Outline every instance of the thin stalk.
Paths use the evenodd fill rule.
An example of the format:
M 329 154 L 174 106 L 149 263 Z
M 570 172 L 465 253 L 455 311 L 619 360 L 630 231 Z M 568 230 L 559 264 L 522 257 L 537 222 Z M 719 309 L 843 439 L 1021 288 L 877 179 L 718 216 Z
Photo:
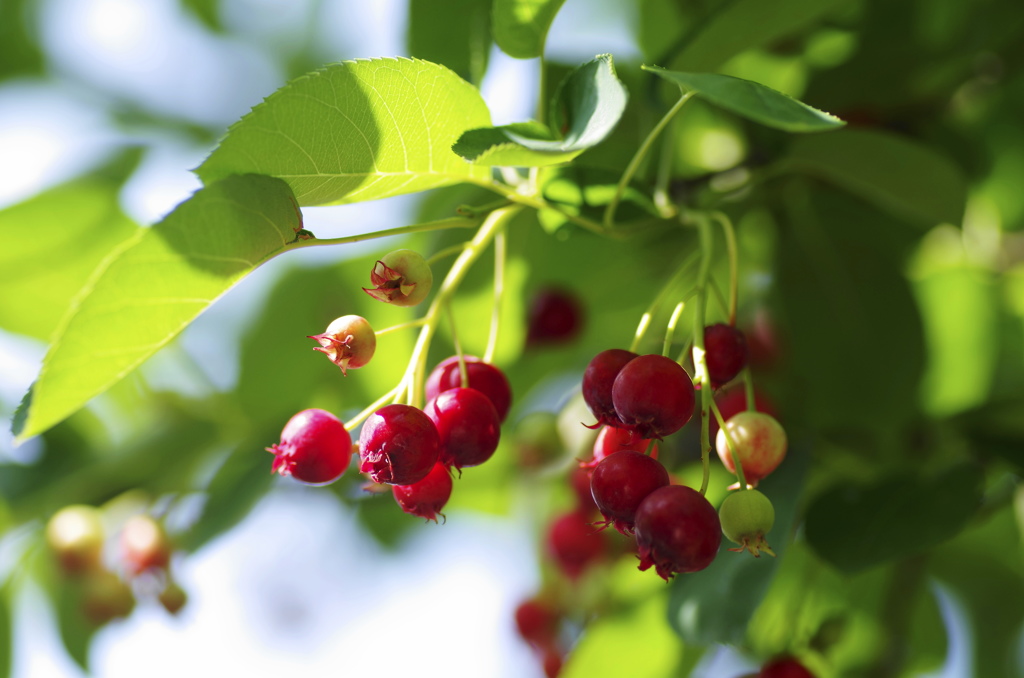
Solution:
M 614 194 L 604 213 L 603 224 L 604 228 L 609 229 L 613 227 L 615 213 L 627 186 L 636 172 L 651 146 L 663 130 L 682 107 L 695 93 L 686 91 L 680 98 L 655 126 L 647 136 L 637 150 L 621 177 Z
M 568 212 L 556 205 L 549 203 L 539 196 L 519 192 L 514 188 L 505 184 L 485 179 L 476 179 L 467 178 L 467 182 L 473 183 L 501 195 L 510 202 L 538 210 L 551 210 L 557 212 L 569 221 L 595 233 L 609 235 L 608 230 L 598 223 L 592 220 Z
M 321 238 L 300 239 L 288 244 L 291 250 L 307 247 L 348 244 L 379 238 L 427 231 L 442 230 L 452 228 L 467 228 L 479 226 L 480 222 L 479 218 L 469 218 L 460 216 L 377 231 L 338 238 L 319 239 Z
M 696 252 L 690 254 L 680 265 L 670 279 L 663 287 L 642 316 L 635 333 L 633 341 L 629 350 L 635 353 L 649 326 L 654 314 L 658 311 L 685 276 L 698 256 Z M 689 293 L 684 299 L 689 298 Z
M 675 141 L 675 127 L 669 127 L 665 133 L 662 142 L 653 195 L 654 204 L 663 218 L 670 218 L 678 214 L 678 207 L 672 202 L 669 189 L 672 173 L 672 166 L 675 156 L 673 149 Z
M 445 313 L 448 318 L 453 343 L 458 361 L 460 376 L 460 384 L 462 388 L 468 388 L 468 375 L 464 355 L 458 337 L 456 326 L 450 304 L 446 304 L 445 309 Z
M 709 483 L 710 471 L 710 462 L 709 417 L 712 404 L 711 384 L 707 369 L 704 345 L 704 334 L 708 280 L 713 251 L 713 239 L 708 220 L 702 215 L 696 215 L 696 224 L 699 230 L 701 260 L 698 272 L 694 319 L 693 358 L 696 381 L 701 385 L 700 395 L 701 403 L 701 457 L 703 468 L 703 476 L 700 494 L 705 494 Z
M 710 289 L 715 299 L 724 314 L 730 314 L 730 308 L 720 287 L 713 276 L 709 280 Z
M 377 410 L 400 396 L 405 387 L 405 380 L 403 379 L 393 388 L 368 406 L 353 418 L 345 422 L 344 426 L 347 431 L 351 432 Z
M 718 407 L 713 398 L 711 400 L 711 409 L 719 425 L 720 429 L 724 434 L 729 452 L 733 460 L 736 475 L 738 479 L 741 490 L 749 489 L 746 480 L 739 454 L 738 449 L 733 439 L 731 434 L 725 425 L 725 421 Z
M 725 239 L 730 271 L 729 318 L 729 324 L 734 326 L 736 320 L 738 293 L 738 250 L 734 227 L 728 216 L 721 212 L 715 212 L 711 215 L 722 227 Z
M 752 373 L 749 366 L 743 368 L 742 374 L 746 403 L 746 410 L 752 412 L 757 411 L 754 387 L 753 382 Z
M 374 332 L 376 338 L 392 332 L 423 326 L 425 320 L 422 318 L 415 320 L 390 326 Z
M 493 289 L 494 297 L 487 347 L 483 359 L 487 363 L 492 363 L 496 351 L 498 338 L 500 334 L 501 306 L 504 295 L 506 252 L 506 237 L 504 228 L 496 234 L 494 241 L 495 264 Z
M 465 249 L 466 243 L 461 243 L 444 249 L 437 252 L 427 259 L 426 263 L 431 266 L 443 259 L 447 257 L 458 253 Z
M 676 326 L 681 315 L 685 307 L 685 302 L 681 301 L 675 307 L 671 316 L 666 330 L 662 353 L 663 356 L 668 357 L 675 331 Z

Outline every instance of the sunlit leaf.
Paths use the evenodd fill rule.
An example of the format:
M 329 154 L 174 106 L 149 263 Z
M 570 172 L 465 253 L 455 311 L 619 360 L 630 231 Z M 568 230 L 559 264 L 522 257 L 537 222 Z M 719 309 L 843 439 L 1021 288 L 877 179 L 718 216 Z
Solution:
M 251 175 L 230 177 L 198 191 L 153 228 L 139 230 L 100 265 L 59 327 L 33 389 L 31 407 L 22 428 L 15 433 L 23 439 L 44 431 L 84 405 L 88 400 L 111 386 L 176 336 L 200 313 L 266 258 L 284 250 L 302 224 L 288 186 L 277 179 Z
M 409 13 L 407 35 L 409 54 L 414 57 L 447 66 L 465 80 L 477 84 L 481 82 L 487 67 L 491 42 L 490 24 L 491 0 L 408 0 Z
M 644 69 L 677 84 L 685 91 L 693 92 L 698 96 L 726 110 L 764 125 L 790 132 L 818 132 L 840 127 L 846 123 L 836 117 L 812 107 L 787 95 L 755 82 L 725 75 L 710 73 L 685 73 L 667 70 L 652 66 L 644 66 Z
M 565 0 L 493 0 L 492 30 L 496 43 L 507 55 L 525 60 L 543 55 L 547 34 L 554 19 Z
M 255 173 L 278 177 L 290 185 L 300 205 L 312 205 L 359 202 L 430 189 L 474 178 L 488 178 L 489 170 L 469 164 L 451 152 L 451 146 L 465 130 L 490 125 L 490 115 L 478 91 L 447 68 L 422 60 L 386 58 L 335 63 L 291 81 L 233 125 L 219 146 L 196 171 L 206 183 L 234 174 Z

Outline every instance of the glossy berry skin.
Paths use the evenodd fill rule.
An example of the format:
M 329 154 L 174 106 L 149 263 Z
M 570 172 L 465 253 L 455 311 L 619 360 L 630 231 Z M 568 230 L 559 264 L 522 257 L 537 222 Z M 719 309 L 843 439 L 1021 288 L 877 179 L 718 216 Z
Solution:
M 631 450 L 645 454 L 650 448 L 650 456 L 654 459 L 658 458 L 659 449 L 656 442 L 652 444 L 653 440 L 642 438 L 633 430 L 609 426 L 602 426 L 593 447 L 593 455 L 590 461 L 582 462 L 581 466 L 591 468 L 595 466 L 611 454 L 627 450 Z
M 724 384 L 735 378 L 748 362 L 749 354 L 746 339 L 742 331 L 723 322 L 705 327 L 704 340 L 705 358 L 709 375 L 713 386 Z
M 695 404 L 695 391 L 690 377 L 680 365 L 671 359 L 657 354 L 650 354 L 636 358 L 623 367 L 615 379 L 612 389 L 612 398 L 615 409 L 621 421 L 628 427 L 634 430 L 643 438 L 661 438 L 680 430 L 692 417 Z
M 728 420 L 735 415 L 748 409 L 745 389 L 741 383 L 722 390 L 716 394 L 715 401 L 724 420 Z M 755 388 L 755 410 L 777 417 L 777 410 L 773 403 L 766 395 Z M 711 442 L 715 441 L 719 427 L 717 419 L 713 415 L 709 421 L 709 433 Z
M 763 552 L 776 556 L 764 538 L 774 525 L 775 513 L 772 503 L 763 493 L 753 488 L 728 494 L 718 510 L 724 536 L 740 546 L 730 551 L 738 551 L 749 550 L 756 558 Z
M 424 412 L 412 406 L 396 403 L 379 409 L 367 418 L 362 427 L 359 444 L 360 472 L 367 473 L 373 482 L 394 485 L 411 485 L 425 478 L 440 458 L 440 438 L 433 422 Z
M 646 570 L 654 565 L 658 575 L 667 581 L 676 573 L 696 572 L 709 566 L 717 554 L 721 543 L 722 533 L 717 511 L 699 492 L 686 486 L 671 485 L 656 490 L 647 496 L 637 509 L 634 528 L 640 560 L 639 570 Z
M 374 288 L 363 288 L 363 290 L 378 300 L 397 306 L 407 307 L 417 305 L 425 299 L 431 290 L 433 281 L 432 270 L 422 255 L 410 249 L 400 249 L 388 253 L 380 260 L 376 262 L 370 276 Z
M 468 386 L 481 392 L 490 400 L 499 417 L 499 423 L 504 422 L 511 406 L 512 398 L 511 388 L 507 378 L 500 369 L 476 357 L 466 355 L 464 359 L 468 378 Z M 425 393 L 427 400 L 433 400 L 440 392 L 462 387 L 461 373 L 457 356 L 452 356 L 439 363 L 428 377 L 425 386 Z
M 779 657 L 763 665 L 760 671 L 757 675 L 760 678 L 815 678 L 814 674 L 812 673 L 798 661 L 791 657 Z
M 87 505 L 69 505 L 60 510 L 51 517 L 46 526 L 46 542 L 56 557 L 63 573 L 73 576 L 100 570 L 104 540 L 104 531 L 100 509 Z
M 366 319 L 356 315 L 348 315 L 337 318 L 331 322 L 323 334 L 307 336 L 321 344 L 313 350 L 323 353 L 342 370 L 343 375 L 347 375 L 347 369 L 354 369 L 366 365 L 375 353 L 376 345 L 376 334 Z
M 556 518 L 549 527 L 546 540 L 547 551 L 561 571 L 572 580 L 579 578 L 587 568 L 604 557 L 607 551 L 607 546 L 603 537 L 590 523 L 586 514 L 575 511 Z
M 555 288 L 547 288 L 539 291 L 530 301 L 527 319 L 527 332 L 526 343 L 528 347 L 567 344 L 579 336 L 583 323 L 583 309 L 576 295 L 566 290 Z
M 336 481 L 348 467 L 352 452 L 350 435 L 340 420 L 332 414 L 321 409 L 307 409 L 296 414 L 287 423 L 282 432 L 280 442 L 266 449 L 275 455 L 272 471 L 310 485 L 323 485 Z
M 772 416 L 759 412 L 744 411 L 733 416 L 725 422 L 725 430 L 720 429 L 715 439 L 716 449 L 723 464 L 729 470 L 735 473 L 735 465 L 725 433 L 727 430 L 741 462 L 747 484 L 755 487 L 759 481 L 774 471 L 784 458 L 787 450 L 787 437 L 781 425 Z
M 517 631 L 522 639 L 537 647 L 544 647 L 553 643 L 556 639 L 560 617 L 559 612 L 548 604 L 536 599 L 531 599 L 523 602 L 517 607 L 514 614 Z
M 626 450 L 613 454 L 602 461 L 592 470 L 591 488 L 594 501 L 602 514 L 619 532 L 629 535 L 633 533 L 636 511 L 643 500 L 655 490 L 669 485 L 670 481 L 668 472 L 660 462 L 642 453 L 630 450 Z
M 460 469 L 479 465 L 488 460 L 497 448 L 500 436 L 500 422 L 496 411 L 488 398 L 482 393 L 474 389 L 461 387 L 441 392 L 426 405 L 424 411 L 434 424 L 440 437 L 440 462 L 449 467 Z
M 166 531 L 160 523 L 148 515 L 135 515 L 126 522 L 120 534 L 121 561 L 128 576 L 136 576 L 147 570 L 156 569 L 165 569 L 170 565 L 171 547 Z
M 583 397 L 590 410 L 600 424 L 615 427 L 623 427 L 624 425 L 614 406 L 612 394 L 613 383 L 624 366 L 638 357 L 636 353 L 621 349 L 608 349 L 597 354 L 590 362 L 585 370 L 582 382 Z
M 395 499 L 404 512 L 437 523 L 437 515 L 444 517 L 441 511 L 449 499 L 453 488 L 452 478 L 447 466 L 437 462 L 425 478 L 415 483 L 408 485 L 392 485 L 392 492 Z

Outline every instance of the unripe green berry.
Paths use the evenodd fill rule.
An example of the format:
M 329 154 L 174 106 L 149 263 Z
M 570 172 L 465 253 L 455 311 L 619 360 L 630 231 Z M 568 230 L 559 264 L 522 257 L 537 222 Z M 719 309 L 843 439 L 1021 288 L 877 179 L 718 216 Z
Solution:
M 423 301 L 431 290 L 433 278 L 431 268 L 422 255 L 410 249 L 399 249 L 389 253 L 377 261 L 371 272 L 371 282 L 374 288 L 362 288 L 369 294 L 378 300 L 398 306 L 414 306 Z
M 101 561 L 104 539 L 104 532 L 99 509 L 85 505 L 71 505 L 62 509 L 52 516 L 46 526 L 46 541 L 57 558 L 61 568 L 67 575 L 77 575 L 99 570 L 101 566 Z
M 116 618 L 121 618 L 129 616 L 135 607 L 135 600 L 131 587 L 115 573 L 109 571 L 101 570 L 90 574 L 83 584 L 81 603 L 83 613 L 87 620 L 95 626 L 101 626 Z
M 775 555 L 765 540 L 765 536 L 772 528 L 775 518 L 774 508 L 770 500 L 758 490 L 750 489 L 733 492 L 728 495 L 722 503 L 718 513 L 724 535 L 733 542 L 740 545 L 740 548 L 729 550 L 738 551 L 748 550 L 757 557 L 763 551 L 773 556 Z
M 366 365 L 374 354 L 376 347 L 376 335 L 366 319 L 357 315 L 347 315 L 334 319 L 322 334 L 307 336 L 322 345 L 313 349 L 323 353 L 346 374 L 349 368 L 355 369 Z

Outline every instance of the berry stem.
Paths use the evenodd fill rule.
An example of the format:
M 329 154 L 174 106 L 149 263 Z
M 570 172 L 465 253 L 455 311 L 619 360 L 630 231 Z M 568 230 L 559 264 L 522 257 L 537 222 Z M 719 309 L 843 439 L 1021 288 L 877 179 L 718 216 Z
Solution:
M 663 356 L 668 357 L 671 347 L 677 323 L 685 307 L 685 301 L 680 301 L 676 306 L 671 316 L 666 330 L 662 353 Z
M 466 243 L 462 243 L 446 248 L 434 254 L 426 260 L 427 265 L 432 265 L 444 258 L 458 253 L 465 249 Z
M 454 228 L 468 228 L 480 226 L 480 219 L 476 217 L 457 216 L 448 218 L 377 231 L 338 238 L 318 239 L 320 238 L 304 239 L 289 243 L 289 249 L 293 250 L 304 247 L 349 244 L 383 237 Z
M 749 365 L 742 370 L 742 378 L 744 386 L 746 405 L 746 410 L 753 412 L 757 412 L 756 401 L 752 373 L 750 370 Z
M 729 306 L 717 282 L 713 276 L 709 280 L 709 284 L 710 290 L 715 298 L 723 313 L 730 314 Z
M 448 318 L 449 322 L 452 339 L 458 361 L 460 376 L 460 384 L 462 388 L 468 387 L 468 374 L 462 349 L 458 337 L 454 316 L 450 304 L 445 304 L 445 313 Z
M 720 412 L 716 402 L 712 398 L 711 403 L 711 408 L 714 415 L 718 422 L 720 429 L 724 434 L 728 449 L 732 457 L 735 469 L 735 473 L 739 481 L 741 491 L 749 489 L 746 480 L 742 466 L 742 462 L 739 457 L 738 450 L 734 442 L 730 433 L 725 425 L 725 421 Z
M 500 333 L 501 307 L 504 294 L 506 251 L 506 236 L 503 228 L 495 235 L 494 244 L 495 262 L 493 292 L 494 297 L 488 342 L 483 359 L 485 363 L 492 363 L 497 347 L 497 343 Z
M 675 289 L 682 281 L 699 254 L 695 252 L 687 256 L 677 269 L 674 274 L 664 286 L 643 314 L 639 323 L 629 350 L 636 352 L 650 324 L 654 314 L 658 311 Z M 684 301 L 692 295 L 692 291 L 684 296 Z
M 738 250 L 734 227 L 728 216 L 722 212 L 716 210 L 711 216 L 721 225 L 725 239 L 729 262 L 730 278 L 729 311 L 729 324 L 735 327 L 738 293 Z
M 682 94 L 680 98 L 655 126 L 642 143 L 627 166 L 617 186 L 614 194 L 604 213 L 603 226 L 609 230 L 613 228 L 615 213 L 627 187 L 653 143 L 672 119 L 681 109 L 686 102 L 693 96 L 695 92 L 687 92 Z
M 377 337 L 393 332 L 422 326 L 425 322 L 423 318 L 390 326 L 374 332 Z
M 669 191 L 669 187 L 672 176 L 672 167 L 675 156 L 673 147 L 675 142 L 675 127 L 670 127 L 665 131 L 662 141 L 653 197 L 654 203 L 662 217 L 668 219 L 677 215 L 679 211 L 677 206 L 672 201 Z
M 713 252 L 713 240 L 710 222 L 704 214 L 697 213 L 692 216 L 699 232 L 700 252 L 700 263 L 696 285 L 696 295 L 694 319 L 693 356 L 695 379 L 701 386 L 700 392 L 701 406 L 701 457 L 703 469 L 703 475 L 700 493 L 705 495 L 709 483 L 710 471 L 710 458 L 709 417 L 712 404 L 712 388 L 706 363 L 704 340 L 707 289 Z
M 550 210 L 558 213 L 567 220 L 590 231 L 603 235 L 610 235 L 609 231 L 600 224 L 590 219 L 573 214 L 554 204 L 550 203 L 538 196 L 520 192 L 513 187 L 503 183 L 487 179 L 479 180 L 468 179 L 466 180 L 501 195 L 508 201 L 518 205 L 529 207 L 538 210 Z
M 406 383 L 404 378 L 395 387 L 383 395 L 350 420 L 344 423 L 344 428 L 351 433 L 357 427 L 378 409 L 389 403 L 389 401 L 393 401 L 405 391 Z

